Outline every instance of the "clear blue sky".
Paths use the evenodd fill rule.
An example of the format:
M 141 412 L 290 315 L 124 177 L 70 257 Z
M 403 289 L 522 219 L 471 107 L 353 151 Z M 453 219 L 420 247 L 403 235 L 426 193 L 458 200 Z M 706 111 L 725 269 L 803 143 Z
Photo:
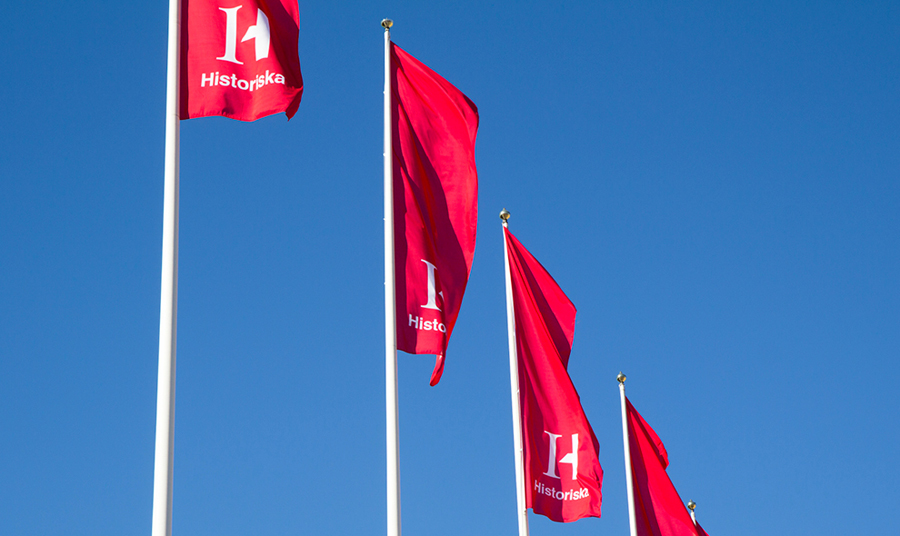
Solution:
M 604 474 L 604 517 L 562 526 L 531 515 L 532 535 L 627 534 L 627 515 L 616 372 L 628 373 L 628 395 L 667 445 L 672 479 L 683 498 L 698 501 L 698 518 L 712 536 L 774 534 L 898 534 L 900 433 L 900 5 L 896 2 L 655 2 L 506 3 L 460 2 L 301 2 L 300 57 L 307 90 L 295 119 L 274 116 L 248 124 L 216 117 L 182 122 L 180 267 L 173 529 L 176 535 L 385 534 L 382 195 L 382 17 L 394 18 L 394 40 L 464 91 L 479 106 L 480 223 L 472 275 L 439 387 L 427 386 L 434 357 L 400 355 L 402 519 L 406 535 L 516 534 L 500 208 L 512 211 L 511 229 L 551 272 L 579 309 L 570 372 L 600 442 Z M 166 3 L 92 2 L 16 2 L 7 6 L 0 39 L 3 111 L 0 160 L 0 535 L 148 536 L 152 499 L 163 178 Z

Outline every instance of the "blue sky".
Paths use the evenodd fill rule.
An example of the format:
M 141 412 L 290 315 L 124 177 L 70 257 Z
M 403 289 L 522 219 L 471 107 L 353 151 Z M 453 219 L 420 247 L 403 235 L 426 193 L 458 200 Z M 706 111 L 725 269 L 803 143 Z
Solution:
M 427 386 L 434 357 L 399 355 L 402 519 L 405 534 L 515 534 L 516 527 L 500 208 L 511 210 L 510 228 L 554 276 L 579 310 L 569 370 L 602 448 L 604 517 L 562 526 L 531 515 L 532 535 L 626 534 L 627 514 L 616 373 L 626 372 L 629 397 L 667 445 L 673 482 L 711 535 L 896 533 L 900 381 L 900 4 L 889 2 L 659 2 L 493 3 L 460 1 L 301 3 L 300 59 L 307 89 L 294 120 L 275 115 L 250 124 L 219 118 L 192 119 L 181 124 L 181 213 L 173 533 L 178 534 L 384 534 L 385 526 L 382 197 L 382 17 L 394 18 L 393 40 L 459 87 L 479 106 L 481 121 L 476 151 L 480 183 L 479 230 L 473 270 L 439 387 Z M 4 112 L 0 161 L 0 523 L 3 535 L 149 535 L 152 498 L 162 206 L 167 5 L 97 1 L 79 4 L 21 2 L 10 5 L 0 41 Z

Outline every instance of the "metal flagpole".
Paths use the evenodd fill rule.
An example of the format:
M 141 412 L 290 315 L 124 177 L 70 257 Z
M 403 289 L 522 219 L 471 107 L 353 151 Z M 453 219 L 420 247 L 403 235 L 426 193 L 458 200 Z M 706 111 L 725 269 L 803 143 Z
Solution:
M 169 7 L 167 70 L 163 237 L 161 281 L 157 406 L 152 524 L 152 536 L 171 536 L 172 512 L 174 428 L 177 298 L 178 230 L 179 184 L 179 101 L 181 0 L 170 0 Z
M 616 376 L 619 384 L 622 420 L 624 451 L 626 478 L 630 531 L 630 536 L 637 536 L 633 485 L 632 474 L 632 465 L 630 453 L 627 414 L 624 382 L 626 381 L 626 376 L 621 372 Z
M 385 351 L 386 381 L 385 385 L 386 401 L 386 452 L 387 484 L 387 536 L 401 536 L 400 510 L 399 443 L 399 423 L 397 364 L 396 323 L 393 205 L 392 140 L 391 109 L 391 65 L 390 32 L 393 21 L 385 18 L 381 23 L 384 30 L 384 202 L 385 280 Z
M 529 533 L 525 493 L 522 428 L 519 392 L 518 363 L 515 324 L 515 316 L 511 280 L 508 246 L 504 232 L 504 253 L 508 328 L 512 410 L 514 438 L 514 454 L 516 473 L 517 516 L 519 531 L 519 536 L 528 536 Z M 505 208 L 500 212 L 503 228 L 507 230 L 510 214 Z
M 697 524 L 697 523 L 694 511 L 697 505 L 693 500 L 689 500 L 687 506 L 690 512 L 691 518 L 696 528 Z

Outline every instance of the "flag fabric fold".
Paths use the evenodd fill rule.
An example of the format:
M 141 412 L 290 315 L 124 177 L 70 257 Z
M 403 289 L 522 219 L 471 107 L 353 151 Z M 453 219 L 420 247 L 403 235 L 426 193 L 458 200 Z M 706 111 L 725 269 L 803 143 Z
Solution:
M 602 500 L 601 489 L 603 472 L 598 459 L 599 445 L 580 403 L 580 399 L 567 372 L 567 366 L 574 335 L 576 309 L 551 276 L 511 233 L 505 228 L 514 311 L 524 455 L 526 506 L 556 522 L 570 522 L 585 517 L 600 517 Z
M 299 26 L 299 9 L 296 0 L 243 0 L 238 4 L 221 0 L 182 0 L 181 33 L 180 119 L 210 116 L 222 116 L 244 121 L 250 121 L 282 111 L 290 119 L 298 109 L 303 89 L 298 50 Z
M 658 436 L 626 398 L 626 410 L 628 423 L 629 445 L 632 468 L 635 512 L 638 536 L 698 536 L 698 531 L 695 527 L 690 515 L 667 474 L 668 456 L 665 447 Z
M 474 256 L 477 220 L 477 174 L 475 165 L 474 148 L 479 119 L 477 108 L 463 93 L 422 63 L 392 43 L 391 52 L 393 187 L 397 344 L 398 349 L 413 354 L 436 354 L 436 364 L 430 383 L 436 386 L 442 374 L 446 349 L 459 312 Z

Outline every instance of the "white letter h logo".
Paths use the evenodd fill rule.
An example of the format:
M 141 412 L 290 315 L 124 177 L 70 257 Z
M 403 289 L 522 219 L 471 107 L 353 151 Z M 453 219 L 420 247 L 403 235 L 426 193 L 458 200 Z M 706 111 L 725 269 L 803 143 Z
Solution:
M 256 25 L 250 26 L 241 40 L 243 42 L 251 39 L 255 39 L 255 55 L 257 61 L 268 56 L 270 44 L 270 31 L 268 19 L 262 10 L 258 9 Z M 215 58 L 219 60 L 229 61 L 238 64 L 244 64 L 236 58 L 237 33 L 237 12 L 242 6 L 228 8 L 218 8 L 226 13 L 226 41 L 225 52 L 222 57 Z
M 436 292 L 436 282 L 435 275 L 436 267 L 431 263 L 423 259 L 421 261 L 427 265 L 427 293 L 428 303 L 421 308 L 431 309 L 440 311 L 441 310 L 436 301 L 437 296 L 439 296 L 443 299 L 443 292 Z
M 555 478 L 560 479 L 556 472 L 557 460 L 556 461 L 557 449 L 557 439 L 562 436 L 545 431 L 544 433 L 550 436 L 549 447 L 548 471 L 543 474 Z M 572 441 L 572 451 L 561 458 L 557 463 L 566 463 L 571 465 L 572 469 L 572 480 L 576 480 L 578 472 L 578 433 L 571 435 Z

